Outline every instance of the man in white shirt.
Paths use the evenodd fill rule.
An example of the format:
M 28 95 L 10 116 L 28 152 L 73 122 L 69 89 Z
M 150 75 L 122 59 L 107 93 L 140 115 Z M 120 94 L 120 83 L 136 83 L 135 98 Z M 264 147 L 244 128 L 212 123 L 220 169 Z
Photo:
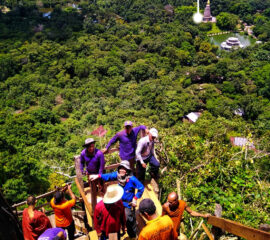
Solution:
M 137 167 L 136 170 L 137 179 L 143 183 L 145 179 L 146 165 L 148 162 L 150 165 L 150 175 L 155 179 L 157 179 L 160 165 L 159 161 L 157 159 L 155 152 L 154 145 L 154 141 L 158 136 L 158 132 L 155 128 L 151 128 L 148 135 L 140 139 L 137 145 L 136 154 Z

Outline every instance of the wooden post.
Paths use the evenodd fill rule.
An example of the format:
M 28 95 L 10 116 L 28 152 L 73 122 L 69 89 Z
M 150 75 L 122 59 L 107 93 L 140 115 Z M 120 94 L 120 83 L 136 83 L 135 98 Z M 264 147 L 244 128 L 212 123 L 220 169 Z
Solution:
M 203 222 L 202 225 L 202 226 L 205 232 L 206 233 L 210 240 L 214 240 L 213 236 L 212 235 L 207 227 Z
M 81 195 L 84 202 L 86 208 L 91 216 L 93 215 L 91 206 L 88 201 L 83 190 L 83 189 L 80 184 L 78 179 L 77 178 L 76 176 L 75 181 L 75 182 L 80 193 L 80 195 Z
M 80 168 L 80 156 L 78 155 L 76 156 L 74 156 L 75 167 L 77 179 L 82 189 L 83 189 L 84 185 L 83 184 L 82 174 Z

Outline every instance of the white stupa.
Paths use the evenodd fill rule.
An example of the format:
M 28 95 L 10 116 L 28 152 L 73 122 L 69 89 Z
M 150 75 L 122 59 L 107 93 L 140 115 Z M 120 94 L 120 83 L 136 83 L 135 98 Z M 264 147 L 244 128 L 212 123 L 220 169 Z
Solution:
M 232 50 L 240 48 L 243 48 L 244 47 L 243 44 L 242 45 L 238 38 L 234 37 L 229 37 L 227 40 L 221 43 L 221 48 L 225 50 Z

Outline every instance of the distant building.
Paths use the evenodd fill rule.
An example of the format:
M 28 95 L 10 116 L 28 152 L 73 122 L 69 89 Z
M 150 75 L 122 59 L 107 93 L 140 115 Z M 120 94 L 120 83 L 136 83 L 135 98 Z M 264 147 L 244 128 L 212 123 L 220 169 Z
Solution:
M 244 115 L 244 110 L 241 108 L 237 108 L 239 109 L 235 109 L 234 112 L 235 115 L 242 116 Z
M 183 122 L 186 121 L 190 122 L 191 123 L 195 123 L 198 119 L 202 113 L 200 112 L 192 112 L 188 114 L 183 117 Z
M 221 49 L 228 50 L 228 51 L 233 50 L 240 48 L 243 48 L 244 47 L 243 44 L 242 45 L 238 38 L 234 37 L 229 37 L 227 40 L 221 43 Z
M 244 147 L 248 147 L 249 149 L 256 150 L 254 145 L 252 141 L 248 140 L 247 138 L 241 137 L 230 137 L 230 141 L 233 146 Z
M 207 23 L 205 22 L 214 22 L 212 23 L 216 22 L 216 18 L 212 16 L 211 16 L 210 1 L 211 0 L 208 0 L 205 10 L 204 9 L 203 22 Z

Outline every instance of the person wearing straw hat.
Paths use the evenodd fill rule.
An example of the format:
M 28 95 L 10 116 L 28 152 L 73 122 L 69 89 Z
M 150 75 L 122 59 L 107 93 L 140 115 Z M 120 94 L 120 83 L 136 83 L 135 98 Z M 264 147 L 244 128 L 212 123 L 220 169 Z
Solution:
M 149 131 L 148 135 L 140 139 L 136 150 L 136 158 L 137 162 L 136 175 L 139 181 L 144 182 L 145 178 L 145 174 L 147 165 L 145 164 L 149 163 L 150 165 L 150 176 L 157 180 L 160 164 L 155 153 L 155 150 L 154 145 L 155 141 L 158 137 L 158 132 L 155 128 L 151 128 Z
M 131 170 L 129 162 L 125 160 L 121 162 L 119 166 L 117 171 L 110 173 L 98 175 L 92 175 L 91 174 L 90 179 L 94 181 L 96 179 L 100 178 L 105 181 L 112 181 L 117 180 L 119 185 L 123 188 L 124 193 L 122 197 L 123 204 L 125 208 L 125 212 L 127 223 L 126 222 L 127 228 L 127 232 L 130 238 L 135 238 L 136 236 L 137 230 L 135 212 L 135 208 L 137 205 L 137 199 L 141 197 L 144 191 L 144 187 L 142 183 L 134 176 L 131 174 Z M 137 189 L 137 193 L 135 195 L 135 193 L 136 188 Z
M 142 131 L 143 135 L 148 134 L 148 131 L 146 126 L 142 125 L 135 127 L 133 127 L 133 123 L 130 121 L 125 121 L 124 124 L 124 130 L 123 130 L 119 132 L 110 140 L 105 149 L 102 149 L 103 153 L 107 153 L 109 149 L 112 145 L 118 141 L 119 141 L 120 144 L 119 155 L 122 161 L 126 160 L 130 162 L 130 166 L 133 172 L 134 172 L 135 157 L 135 152 L 137 144 L 137 137 L 140 131 Z
M 94 213 L 94 225 L 100 240 L 104 240 L 108 239 L 110 233 L 118 233 L 118 239 L 120 240 L 120 231 L 122 228 L 122 236 L 125 232 L 126 223 L 125 212 L 123 204 L 121 199 L 124 193 L 124 189 L 117 184 L 107 186 L 107 189 L 103 199 L 96 206 Z

